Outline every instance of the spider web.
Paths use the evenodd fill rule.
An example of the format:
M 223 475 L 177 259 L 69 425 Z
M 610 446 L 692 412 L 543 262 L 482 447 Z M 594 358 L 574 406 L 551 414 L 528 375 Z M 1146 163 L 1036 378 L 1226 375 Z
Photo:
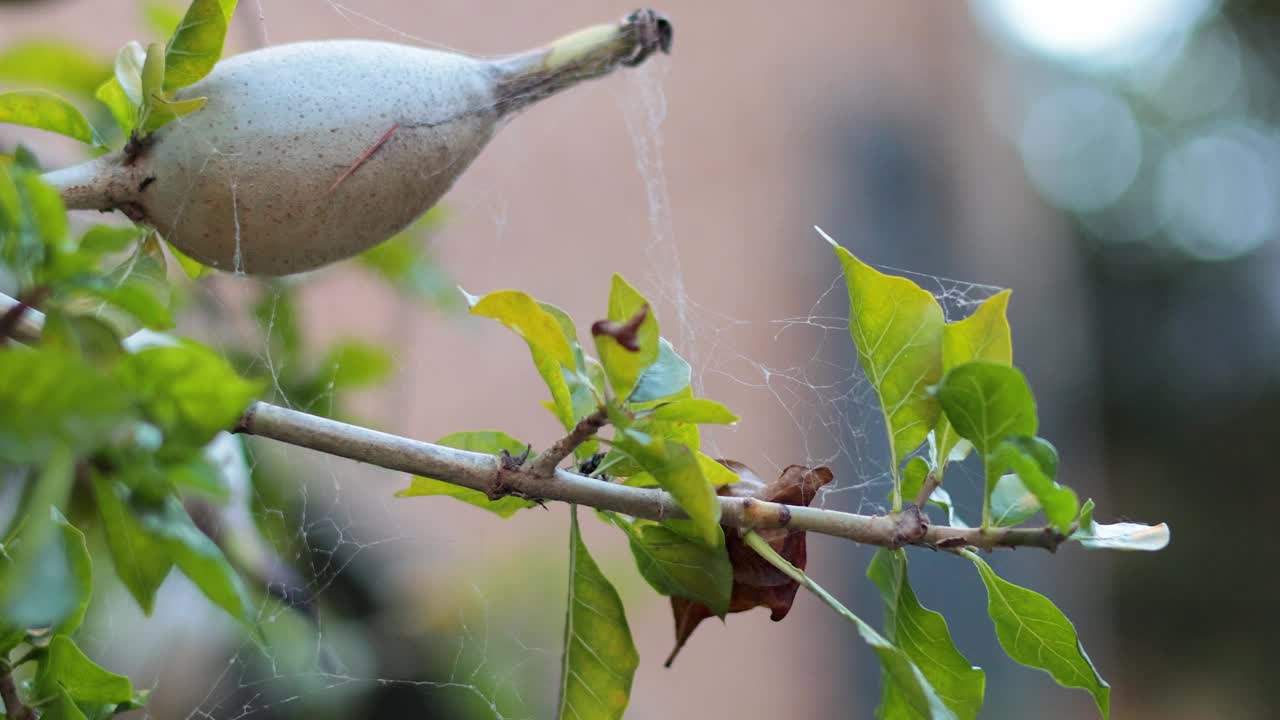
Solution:
M 532 510 L 507 522 L 549 556 L 488 551 L 454 532 L 430 532 L 421 523 L 451 511 L 443 502 L 417 504 L 412 522 L 392 495 L 405 478 L 299 449 L 253 440 L 223 522 L 242 530 L 259 555 L 269 548 L 287 569 L 271 577 L 273 598 L 262 600 L 257 620 L 266 637 L 247 636 L 185 581 L 174 577 L 161 589 L 156 616 L 146 620 L 119 587 L 97 599 L 103 609 L 88 629 L 88 642 L 116 653 L 139 686 L 155 691 L 146 716 L 210 719 L 388 716 L 514 719 L 546 717 L 554 701 L 564 584 L 563 523 Z M 765 407 L 775 419 L 769 441 L 759 445 L 756 470 L 766 475 L 791 464 L 830 465 L 841 470 L 815 503 L 866 512 L 882 512 L 890 481 L 876 395 L 861 372 L 849 335 L 847 295 L 834 258 L 828 284 L 795 313 L 765 321 L 742 318 L 689 290 L 681 259 L 683 244 L 664 165 L 665 63 L 651 63 L 627 74 L 625 91 L 617 94 L 644 194 L 631 199 L 650 225 L 639 286 L 659 305 L 665 334 L 694 367 L 694 392 L 739 407 Z M 236 328 L 238 339 L 214 332 L 212 342 L 229 353 L 246 344 L 285 404 L 304 410 L 333 412 L 338 394 L 332 385 L 315 397 L 290 397 L 281 378 L 286 371 L 268 341 L 277 320 L 274 308 L 265 320 Z M 939 299 L 949 320 L 961 318 L 998 288 L 886 268 L 914 279 Z M 443 48 L 348 3 L 325 0 L 324 5 L 350 24 L 351 33 Z M 219 281 L 197 299 L 214 318 L 242 317 L 250 279 Z M 639 603 L 663 604 L 634 574 L 610 572 L 631 614 Z M 241 3 L 262 43 L 272 42 L 270 3 L 259 0 Z M 703 450 L 713 456 L 738 446 L 732 428 L 703 431 Z M 283 494 L 264 491 L 249 476 L 284 471 L 294 481 Z M 812 230 L 797 227 L 797 235 L 813 235 L 805 252 L 830 253 Z M 592 553 L 625 563 L 625 557 L 596 542 Z M 401 368 L 415 364 L 414 352 L 401 348 L 394 359 Z M 506 233 L 506 214 L 499 209 L 492 220 L 497 237 Z M 422 308 L 410 305 L 396 316 L 409 324 Z M 467 517 L 491 527 L 498 520 L 475 513 Z M 642 654 L 642 672 L 655 662 Z M 223 152 L 210 143 L 208 158 Z

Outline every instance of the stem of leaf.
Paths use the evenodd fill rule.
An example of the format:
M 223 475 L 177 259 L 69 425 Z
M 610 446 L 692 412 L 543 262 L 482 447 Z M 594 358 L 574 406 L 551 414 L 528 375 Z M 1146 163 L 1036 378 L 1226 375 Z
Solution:
M 993 465 L 984 458 L 984 472 L 985 478 L 983 499 L 982 518 L 980 529 L 983 533 L 990 528 L 991 518 L 991 496 L 999 477 L 992 470 Z
M 862 631 L 875 633 L 874 629 L 857 616 L 819 585 L 775 551 L 766 540 L 754 531 L 748 531 L 743 537 L 745 544 L 770 564 L 808 590 L 838 614 L 856 625 Z

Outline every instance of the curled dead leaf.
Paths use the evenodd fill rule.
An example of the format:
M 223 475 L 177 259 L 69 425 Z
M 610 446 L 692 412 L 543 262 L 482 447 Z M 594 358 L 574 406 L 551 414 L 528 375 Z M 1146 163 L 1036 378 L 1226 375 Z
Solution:
M 592 336 L 608 336 L 613 338 L 624 348 L 632 352 L 636 352 L 640 350 L 638 335 L 639 328 L 649 313 L 649 306 L 645 304 L 625 323 L 606 320 L 596 321 L 591 327 Z
M 769 607 L 772 621 L 780 621 L 788 615 L 799 585 L 744 544 L 735 528 L 725 527 L 726 545 L 735 576 L 728 612 L 735 613 L 759 607 Z M 797 465 L 788 466 L 775 481 L 765 482 L 746 465 L 732 460 L 718 460 L 739 475 L 739 482 L 720 487 L 717 493 L 723 496 L 742 497 L 793 505 L 809 505 L 821 487 L 832 481 L 833 475 L 829 468 L 822 467 L 814 469 Z M 671 600 L 676 632 L 676 645 L 664 665 L 668 667 L 698 625 L 714 614 L 705 605 L 673 595 Z M 780 528 L 757 530 L 774 550 L 798 568 L 804 571 L 807 560 L 805 532 Z

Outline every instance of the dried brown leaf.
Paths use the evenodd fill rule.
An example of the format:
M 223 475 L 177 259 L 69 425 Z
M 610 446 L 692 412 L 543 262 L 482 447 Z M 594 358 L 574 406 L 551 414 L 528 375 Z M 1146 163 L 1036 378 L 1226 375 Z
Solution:
M 769 607 L 772 621 L 780 621 L 788 614 L 799 586 L 792 580 L 744 544 L 735 528 L 725 527 L 726 545 L 735 575 L 729 609 L 730 613 L 741 612 L 758 607 Z M 829 468 L 822 467 L 814 469 L 797 465 L 788 466 L 775 481 L 766 482 L 744 464 L 730 460 L 719 460 L 738 475 L 739 482 L 723 486 L 717 491 L 721 496 L 742 497 L 793 505 L 810 505 L 820 487 L 832 481 L 833 475 Z M 713 616 L 712 611 L 700 603 L 674 596 L 671 600 L 676 634 L 676 645 L 665 664 L 669 667 L 677 654 L 701 621 Z M 756 530 L 770 546 L 797 568 L 804 570 L 807 562 L 805 532 L 776 528 Z

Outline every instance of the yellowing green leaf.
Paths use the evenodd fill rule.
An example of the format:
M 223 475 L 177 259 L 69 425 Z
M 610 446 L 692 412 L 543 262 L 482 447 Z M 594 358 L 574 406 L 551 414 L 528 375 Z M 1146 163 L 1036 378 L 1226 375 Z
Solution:
M 700 424 L 723 424 L 730 425 L 736 423 L 740 419 L 721 404 L 708 399 L 687 398 L 659 405 L 653 410 L 652 417 L 657 420 L 673 422 L 686 422 Z
M 1083 649 L 1073 625 L 1057 607 L 1044 596 L 998 577 L 987 563 L 971 551 L 962 551 L 976 566 L 987 589 L 989 614 L 994 624 L 998 640 L 1008 655 L 1017 662 L 1047 672 L 1062 686 L 1085 689 L 1093 696 L 1104 718 L 1109 717 L 1109 686 L 1101 677 Z
M 885 608 L 885 625 L 887 638 L 909 656 L 942 700 L 962 720 L 975 719 L 983 703 L 985 676 L 982 670 L 971 665 L 954 645 L 942 614 L 923 608 L 909 585 L 906 554 L 902 549 L 892 550 L 881 549 L 875 555 L 867 572 L 868 576 L 879 588 Z M 880 715 L 885 718 L 909 717 L 910 704 L 889 674 L 885 672 Z
M 863 370 L 879 397 L 891 448 L 895 481 L 902 461 L 924 441 L 940 415 L 938 403 L 929 390 L 942 377 L 942 337 L 944 322 L 942 310 L 932 295 L 908 279 L 886 275 L 872 268 L 832 241 L 843 267 L 851 305 L 850 330 Z
M 688 446 L 660 437 L 655 437 L 629 430 L 617 434 L 614 446 L 630 457 L 646 472 L 653 476 L 662 488 L 671 494 L 697 527 L 700 539 L 709 547 L 721 547 L 724 542 L 723 530 L 720 526 L 720 505 L 714 488 L 704 475 L 696 455 Z
M 526 340 L 530 346 L 548 355 L 561 366 L 572 369 L 575 365 L 572 349 L 555 317 L 544 309 L 539 303 L 526 293 L 512 290 L 505 290 L 490 293 L 479 300 L 471 308 L 471 313 L 497 320 Z
M 154 100 L 146 120 L 143 124 L 142 131 L 147 132 L 152 132 L 176 119 L 190 114 L 202 108 L 207 102 L 207 97 L 198 97 L 185 100 L 171 101 L 160 99 Z
M 12 91 L 0 94 L 0 122 L 26 126 L 57 133 L 92 145 L 103 146 L 102 141 L 79 109 L 66 100 L 48 92 L 40 91 Z
M 1011 291 L 1004 290 L 987 299 L 968 317 L 944 326 L 942 343 L 943 353 L 943 373 L 947 372 L 967 362 L 982 361 L 1008 365 L 1012 365 L 1012 352 L 1011 333 L 1007 317 L 1007 308 Z M 950 457 L 960 439 L 944 415 L 937 421 L 935 447 L 937 470 L 940 478 Z
M 695 452 L 700 467 L 704 476 L 710 484 L 717 487 L 738 482 L 740 478 L 735 472 L 723 464 L 700 451 Z
M 630 633 L 622 603 L 616 591 L 599 569 L 581 539 L 575 506 L 571 513 L 570 546 L 570 574 L 557 717 L 561 720 L 616 720 L 623 717 L 628 703 L 633 678 L 639 659 Z
M 107 106 L 124 136 L 130 135 L 137 125 L 138 105 L 132 102 L 116 77 L 111 77 L 101 84 L 95 93 L 95 97 Z
M 175 246 L 165 241 L 165 245 L 170 253 L 178 263 L 188 278 L 194 280 L 200 278 L 211 269 L 188 256 Z
M 636 333 L 637 351 L 628 350 L 618 343 L 616 339 L 607 335 L 594 335 L 598 354 L 616 398 L 623 401 L 639 400 L 631 396 L 643 371 L 659 359 L 659 327 L 652 304 L 620 275 L 614 274 L 609 298 L 607 320 L 615 323 L 625 323 L 647 306 L 648 311 Z
M 409 487 L 397 492 L 396 497 L 446 496 L 492 512 L 504 518 L 508 518 L 520 510 L 536 505 L 531 501 L 510 495 L 496 500 L 490 500 L 483 492 L 430 478 L 413 477 Z M 513 456 L 521 456 L 529 446 L 501 431 L 470 431 L 450 434 L 438 440 L 437 444 L 459 449 L 496 455 L 505 450 Z
M 193 84 L 206 76 L 220 59 L 227 28 L 228 17 L 219 0 L 193 0 L 182 21 L 169 40 L 166 49 L 164 85 L 165 92 L 172 92 Z

